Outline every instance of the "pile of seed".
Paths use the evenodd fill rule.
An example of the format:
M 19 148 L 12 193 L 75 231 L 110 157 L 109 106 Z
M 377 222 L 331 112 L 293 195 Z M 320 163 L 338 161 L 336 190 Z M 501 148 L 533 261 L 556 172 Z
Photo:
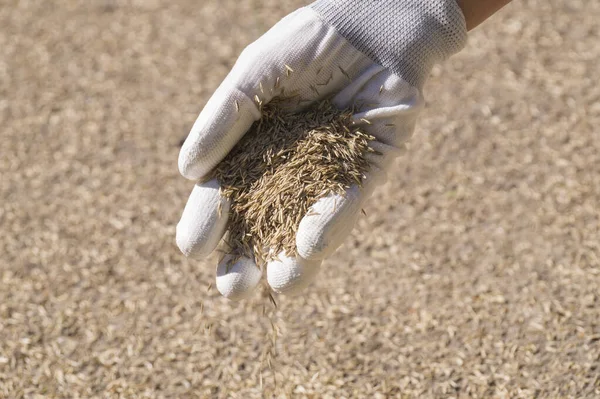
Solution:
M 223 161 L 217 167 L 215 171 L 223 195 L 232 201 L 226 244 L 235 255 L 254 257 L 259 266 L 283 251 L 289 256 L 296 254 L 295 241 L 296 231 L 303 216 L 310 212 L 310 207 L 320 198 L 330 193 L 341 193 L 353 185 L 360 185 L 369 165 L 365 154 L 373 152 L 368 143 L 374 139 L 352 123 L 351 110 L 339 111 L 328 101 L 321 102 L 307 110 L 292 114 L 284 112 L 280 101 L 273 101 L 263 107 L 261 120 L 257 121 Z

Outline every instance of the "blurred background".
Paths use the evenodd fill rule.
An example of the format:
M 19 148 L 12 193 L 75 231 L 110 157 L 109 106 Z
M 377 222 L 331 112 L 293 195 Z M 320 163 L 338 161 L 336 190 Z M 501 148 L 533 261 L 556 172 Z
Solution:
M 375 193 L 350 240 L 323 267 L 319 280 L 300 298 L 278 297 L 276 310 L 261 293 L 245 303 L 230 303 L 208 286 L 214 280 L 215 260 L 187 261 L 174 244 L 175 228 L 193 184 L 177 174 L 178 145 L 243 48 L 289 12 L 309 2 L 297 0 L 173 0 L 0 0 L 0 398 L 283 398 L 600 397 L 600 144 L 598 128 L 600 124 L 600 1 L 517 0 L 470 34 L 468 48 L 434 71 L 424 91 L 428 102 L 407 155 L 399 160 L 387 184 Z

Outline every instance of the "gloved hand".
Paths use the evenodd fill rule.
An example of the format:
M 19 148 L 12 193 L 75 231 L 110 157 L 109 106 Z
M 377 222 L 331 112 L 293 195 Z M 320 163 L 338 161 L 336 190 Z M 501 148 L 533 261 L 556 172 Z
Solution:
M 245 49 L 230 73 L 203 109 L 182 148 L 179 158 L 179 170 L 186 178 L 197 181 L 203 178 L 221 161 L 256 120 L 260 119 L 259 102 L 266 104 L 275 96 L 296 96 L 297 101 L 292 107 L 301 108 L 312 102 L 330 97 L 338 108 L 358 107 L 353 119 L 368 133 L 377 138 L 372 144 L 378 155 L 370 154 L 372 168 L 361 187 L 352 187 L 343 195 L 328 195 L 317 202 L 310 213 L 301 220 L 296 238 L 298 257 L 292 258 L 280 254 L 277 260 L 268 263 L 266 269 L 268 283 L 276 292 L 294 293 L 305 287 L 314 277 L 322 260 L 332 254 L 353 228 L 363 203 L 376 185 L 385 179 L 385 172 L 393 158 L 401 153 L 414 128 L 417 116 L 423 105 L 422 87 L 434 63 L 442 61 L 462 48 L 466 40 L 466 28 L 464 18 L 455 0 L 320 0 L 287 16 L 264 35 Z M 206 257 L 215 249 L 227 228 L 229 201 L 219 195 L 219 184 L 215 179 L 195 185 L 177 228 L 177 244 L 185 255 L 199 258 Z M 217 268 L 217 287 L 224 296 L 234 299 L 246 297 L 260 281 L 261 272 L 252 259 L 243 258 L 228 266 L 231 257 L 225 256 Z

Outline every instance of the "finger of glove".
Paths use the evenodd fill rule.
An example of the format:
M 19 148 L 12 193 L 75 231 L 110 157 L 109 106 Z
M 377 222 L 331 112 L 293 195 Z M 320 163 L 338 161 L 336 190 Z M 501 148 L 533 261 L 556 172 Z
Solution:
M 305 22 L 296 12 L 283 19 L 264 35 L 244 49 L 231 71 L 207 103 L 194 124 L 180 151 L 178 164 L 181 175 L 193 180 L 201 179 L 220 162 L 260 116 L 260 107 L 266 104 L 283 89 L 292 70 L 285 62 L 291 62 L 290 49 L 295 50 L 293 41 L 299 41 L 299 32 L 307 29 Z M 314 37 L 319 32 L 311 32 Z
M 420 92 L 397 76 L 374 66 L 367 69 L 333 99 L 337 107 L 344 108 L 353 105 L 359 108 L 353 116 L 354 123 L 377 139 L 369 144 L 374 151 L 366 155 L 370 163 L 368 178 L 364 179 L 362 187 L 353 187 L 347 190 L 344 195 L 330 194 L 318 200 L 300 222 L 296 238 L 297 251 L 301 257 L 311 260 L 324 259 L 332 254 L 343 242 L 350 233 L 360 213 L 360 208 L 376 186 L 386 180 L 385 172 L 389 167 L 393 159 L 406 150 L 405 144 L 412 134 L 418 113 L 422 107 L 422 97 Z
M 235 301 L 249 297 L 259 283 L 262 275 L 261 271 L 252 259 L 245 257 L 237 257 L 228 254 L 224 256 L 217 266 L 216 285 L 218 291 L 225 297 Z
M 194 180 L 202 179 L 222 160 L 261 115 L 261 107 L 267 104 L 282 88 L 282 82 L 276 78 L 285 75 L 285 64 L 280 60 L 285 58 L 286 48 L 285 37 L 290 36 L 286 31 L 286 21 L 294 21 L 294 13 L 281 21 L 262 37 L 245 48 L 227 77 L 211 97 L 195 122 L 189 135 L 182 146 L 178 161 L 180 173 L 187 178 Z
M 398 76 L 388 71 L 378 71 L 375 67 L 366 71 L 334 97 L 334 102 L 338 107 L 343 108 L 353 105 L 357 108 L 353 116 L 354 121 L 360 125 L 362 129 L 376 138 L 378 142 L 389 146 L 388 151 L 391 157 L 395 155 L 392 147 L 402 147 L 412 136 L 418 115 L 424 104 L 424 100 L 421 91 L 409 84 Z
M 181 149 L 178 162 L 180 173 L 185 177 L 192 180 L 197 180 L 203 178 L 209 172 L 224 158 L 237 142 L 250 127 L 254 121 L 261 117 L 256 103 L 233 85 L 227 79 L 215 92 L 199 115 Z
M 315 278 L 318 273 L 320 267 L 321 261 L 310 261 L 299 256 L 290 257 L 281 252 L 275 260 L 267 262 L 267 280 L 270 286 L 275 292 L 288 295 L 297 295 L 303 291 Z
M 359 215 L 362 199 L 362 194 L 359 187 L 353 185 L 344 195 L 338 194 L 330 194 L 321 198 L 311 207 L 306 215 L 301 219 L 296 236 L 296 245 L 299 256 L 310 261 L 321 260 L 331 255 L 342 243 L 353 228 Z
M 202 258 L 208 256 L 215 249 L 226 230 L 230 205 L 230 201 L 220 195 L 219 188 L 219 184 L 215 178 L 207 182 L 195 184 L 176 229 L 176 241 L 179 248 L 186 256 L 194 258 Z

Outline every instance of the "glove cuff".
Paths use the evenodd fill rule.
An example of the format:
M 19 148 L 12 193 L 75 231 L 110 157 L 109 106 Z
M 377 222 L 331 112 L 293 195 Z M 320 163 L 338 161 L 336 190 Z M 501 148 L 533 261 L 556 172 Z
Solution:
M 325 22 L 331 25 L 357 49 L 382 66 L 388 68 L 411 84 L 421 89 L 434 64 L 443 61 L 463 48 L 466 44 L 467 32 L 464 16 L 456 0 L 318 0 L 309 6 L 318 13 Z

